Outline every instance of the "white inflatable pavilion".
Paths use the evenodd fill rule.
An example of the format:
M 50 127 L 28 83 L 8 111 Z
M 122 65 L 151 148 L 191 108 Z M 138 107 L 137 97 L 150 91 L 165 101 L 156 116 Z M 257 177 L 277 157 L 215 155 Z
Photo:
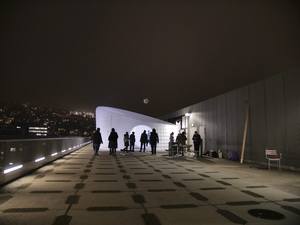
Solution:
M 146 130 L 146 133 L 151 132 L 154 127 L 159 137 L 159 142 L 157 146 L 157 150 L 159 151 L 168 149 L 169 137 L 171 132 L 174 132 L 174 137 L 178 134 L 177 126 L 168 122 L 144 115 L 120 109 L 109 107 L 104 107 L 100 106 L 96 108 L 96 128 L 100 128 L 101 136 L 102 134 L 103 143 L 100 147 L 100 149 L 108 149 L 108 138 L 112 128 L 115 128 L 115 130 L 118 134 L 118 150 L 125 148 L 123 139 L 126 132 L 130 134 L 135 131 L 135 136 L 136 140 L 135 145 L 135 151 L 140 151 L 140 137 L 143 131 Z M 152 150 L 148 144 L 147 150 Z

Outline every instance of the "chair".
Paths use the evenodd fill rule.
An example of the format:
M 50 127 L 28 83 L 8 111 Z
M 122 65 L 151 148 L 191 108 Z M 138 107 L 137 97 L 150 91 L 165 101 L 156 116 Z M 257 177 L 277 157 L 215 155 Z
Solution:
M 268 161 L 268 168 L 270 171 L 270 163 L 271 161 L 275 161 L 277 162 L 277 166 L 280 171 L 281 169 L 281 163 L 280 161 L 282 157 L 282 154 L 280 153 L 278 158 L 277 150 L 265 150 L 266 158 Z

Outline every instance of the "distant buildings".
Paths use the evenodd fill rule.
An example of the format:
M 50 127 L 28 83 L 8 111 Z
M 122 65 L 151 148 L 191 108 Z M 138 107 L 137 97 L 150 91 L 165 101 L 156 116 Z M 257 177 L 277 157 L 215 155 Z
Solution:
M 90 136 L 95 129 L 95 117 L 93 113 L 61 110 L 50 107 L 40 107 L 23 104 L 0 104 L 0 138 L 4 136 L 45 136 L 52 137 L 75 136 Z
M 48 134 L 48 128 L 46 127 L 29 127 L 28 130 L 29 135 L 38 136 L 47 136 Z

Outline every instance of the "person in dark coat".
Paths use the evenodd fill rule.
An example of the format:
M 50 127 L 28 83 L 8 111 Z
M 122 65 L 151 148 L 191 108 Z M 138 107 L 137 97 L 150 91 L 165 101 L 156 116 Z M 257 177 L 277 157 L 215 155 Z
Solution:
M 129 139 L 129 135 L 127 131 L 124 135 L 124 140 L 123 138 L 124 142 L 124 147 L 125 145 L 124 152 L 125 150 L 127 154 L 128 153 Z
M 130 134 L 130 151 L 134 151 L 135 141 L 135 132 L 132 132 L 131 136 Z
M 182 133 L 177 136 L 177 140 L 179 145 L 185 145 L 186 143 L 187 138 L 184 131 Z M 180 153 L 181 153 L 183 157 L 184 155 L 184 148 L 182 147 L 180 147 L 179 152 Z
M 144 130 L 144 131 L 141 135 L 140 140 L 141 144 L 140 151 L 141 153 L 143 147 L 143 152 L 145 152 L 146 144 L 148 142 L 147 133 L 146 135 L 146 130 Z
M 150 135 L 150 142 L 152 155 L 156 155 L 156 149 L 157 143 L 159 143 L 158 133 L 157 135 L 156 130 L 157 129 L 153 129 Z
M 109 141 L 110 154 L 114 156 L 116 156 L 116 150 L 118 146 L 118 141 L 117 143 L 118 136 L 117 131 L 116 133 L 114 128 L 112 128 L 111 132 L 108 139 Z
M 103 143 L 102 138 L 100 131 L 100 128 L 97 128 L 96 132 L 92 135 L 92 139 L 91 137 L 93 143 L 94 155 L 98 155 L 98 152 L 101 144 Z
M 195 157 L 199 157 L 199 149 L 201 142 L 201 136 L 196 132 L 198 131 L 195 131 L 192 139 L 194 144 Z

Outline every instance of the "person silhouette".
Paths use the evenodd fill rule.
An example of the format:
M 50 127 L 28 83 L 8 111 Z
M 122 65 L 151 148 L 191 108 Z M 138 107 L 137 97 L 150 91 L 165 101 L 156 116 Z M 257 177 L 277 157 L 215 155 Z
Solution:
M 124 135 L 124 139 L 123 137 L 124 143 L 124 147 L 125 145 L 124 152 L 125 150 L 127 154 L 128 153 L 129 139 L 129 135 L 127 131 Z
M 130 151 L 134 151 L 135 139 L 135 132 L 132 132 L 131 136 L 130 134 Z
M 195 158 L 199 157 L 199 149 L 201 142 L 201 136 L 197 133 L 199 132 L 195 131 L 192 139 L 194 144 L 195 157 L 197 157 Z
M 100 128 L 97 128 L 96 132 L 93 134 L 91 140 L 92 138 L 94 153 L 95 156 L 98 155 L 98 152 L 101 144 L 103 143 L 101 134 L 100 132 Z
M 110 154 L 114 156 L 116 156 L 116 150 L 118 146 L 117 139 L 118 139 L 118 135 L 114 128 L 112 128 L 111 132 L 108 139 L 109 141 Z
M 147 137 L 146 130 L 143 130 L 145 131 L 141 134 L 140 141 L 141 142 L 140 153 L 142 150 L 143 147 L 143 152 L 145 152 L 146 144 L 148 142 Z
M 153 129 L 151 133 L 150 138 L 151 151 L 152 155 L 156 155 L 156 151 L 157 143 L 159 143 L 158 133 L 157 135 L 156 130 L 157 129 Z

